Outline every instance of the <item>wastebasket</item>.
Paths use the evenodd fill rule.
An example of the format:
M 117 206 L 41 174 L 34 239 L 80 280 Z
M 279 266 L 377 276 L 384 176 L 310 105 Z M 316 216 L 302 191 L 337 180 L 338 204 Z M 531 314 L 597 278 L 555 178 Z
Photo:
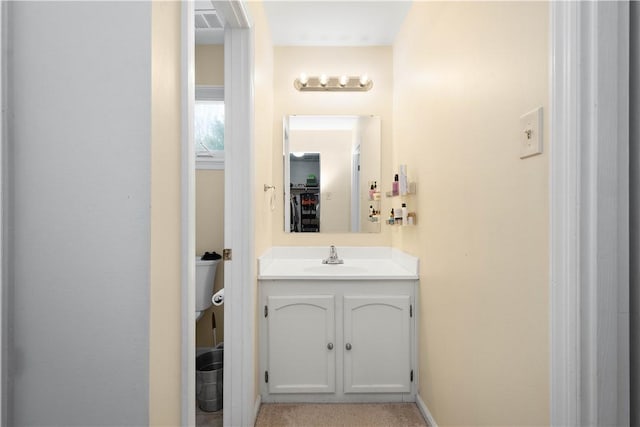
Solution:
M 199 408 L 204 411 L 211 412 L 220 410 L 223 406 L 223 348 L 218 347 L 207 350 L 200 354 L 196 358 L 196 396 Z

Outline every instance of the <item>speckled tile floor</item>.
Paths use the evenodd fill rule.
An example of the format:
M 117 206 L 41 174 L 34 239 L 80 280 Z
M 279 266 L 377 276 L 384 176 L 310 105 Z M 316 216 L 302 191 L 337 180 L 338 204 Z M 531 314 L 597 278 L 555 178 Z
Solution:
M 254 427 L 321 427 L 338 426 L 397 427 L 423 427 L 427 425 L 416 405 L 412 403 L 383 403 L 379 404 L 262 404 Z

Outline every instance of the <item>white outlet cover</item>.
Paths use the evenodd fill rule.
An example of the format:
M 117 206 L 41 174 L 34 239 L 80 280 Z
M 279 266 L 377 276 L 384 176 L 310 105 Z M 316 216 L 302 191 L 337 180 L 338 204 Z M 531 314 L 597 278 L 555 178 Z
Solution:
M 530 157 L 535 155 L 542 154 L 543 146 L 542 107 L 538 107 L 538 108 L 520 117 L 520 141 L 521 149 L 520 158 L 522 159 Z

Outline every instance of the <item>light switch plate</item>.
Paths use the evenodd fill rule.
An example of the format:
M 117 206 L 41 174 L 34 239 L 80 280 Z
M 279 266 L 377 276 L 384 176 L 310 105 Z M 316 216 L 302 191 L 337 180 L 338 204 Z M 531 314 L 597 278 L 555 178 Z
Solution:
M 520 141 L 521 149 L 520 158 L 522 159 L 530 157 L 535 155 L 542 154 L 543 145 L 542 122 L 542 107 L 540 107 L 520 117 Z

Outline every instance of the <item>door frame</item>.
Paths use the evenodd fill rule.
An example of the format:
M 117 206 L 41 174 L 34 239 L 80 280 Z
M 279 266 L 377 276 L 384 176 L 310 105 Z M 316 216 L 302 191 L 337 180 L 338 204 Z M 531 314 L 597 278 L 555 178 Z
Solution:
M 7 292 L 6 267 L 5 263 L 7 262 L 5 252 L 6 247 L 5 230 L 5 200 L 6 194 L 5 187 L 7 181 L 5 177 L 6 170 L 4 166 L 5 162 L 6 136 L 7 130 L 5 126 L 6 116 L 6 93 L 5 89 L 6 81 L 6 44 L 7 39 L 6 35 L 7 27 L 5 22 L 7 2 L 1 0 L 0 5 L 0 278 L 2 285 L 0 289 L 0 410 L 0 426 L 7 426 L 7 359 L 6 354 L 8 345 L 7 342 L 7 322 L 6 320 L 7 310 L 5 309 L 6 301 L 5 293 Z
M 234 143 L 225 145 L 224 247 L 233 249 L 232 260 L 225 261 L 225 308 L 224 395 L 223 425 L 253 425 L 255 417 L 254 402 L 255 391 L 254 368 L 254 313 L 248 308 L 256 306 L 252 286 L 255 276 L 253 241 L 253 199 L 254 183 L 252 171 L 253 167 L 253 36 L 251 20 L 243 2 L 236 0 L 211 0 L 224 26 L 225 88 L 225 139 Z M 195 54 L 194 1 L 185 1 L 182 10 L 182 85 L 183 119 L 182 142 L 182 225 L 182 311 L 182 390 L 182 425 L 195 426 L 195 163 L 193 135 L 193 117 L 195 93 Z
M 629 84 L 629 4 L 625 2 L 558 2 L 550 3 L 551 51 L 550 237 L 550 421 L 553 426 L 606 425 L 629 425 L 629 420 L 629 178 L 628 174 L 629 124 L 628 96 Z
M 254 78 L 253 25 L 243 1 L 234 0 L 211 1 L 225 19 L 225 139 L 234 142 L 225 147 L 225 208 L 224 235 L 225 247 L 233 249 L 233 260 L 225 262 L 225 346 L 224 357 L 225 369 L 224 394 L 229 404 L 224 407 L 223 422 L 225 426 L 253 426 L 255 419 L 254 409 L 255 391 L 255 335 L 254 324 L 256 315 L 255 288 L 254 223 L 254 90 L 253 86 Z
M 195 426 L 195 301 L 195 153 L 194 138 L 195 78 L 195 39 L 194 6 L 193 1 L 184 1 L 182 5 L 181 28 L 181 85 L 182 119 L 181 144 L 182 152 L 181 167 L 181 255 L 181 308 L 182 312 L 181 339 L 181 426 Z

